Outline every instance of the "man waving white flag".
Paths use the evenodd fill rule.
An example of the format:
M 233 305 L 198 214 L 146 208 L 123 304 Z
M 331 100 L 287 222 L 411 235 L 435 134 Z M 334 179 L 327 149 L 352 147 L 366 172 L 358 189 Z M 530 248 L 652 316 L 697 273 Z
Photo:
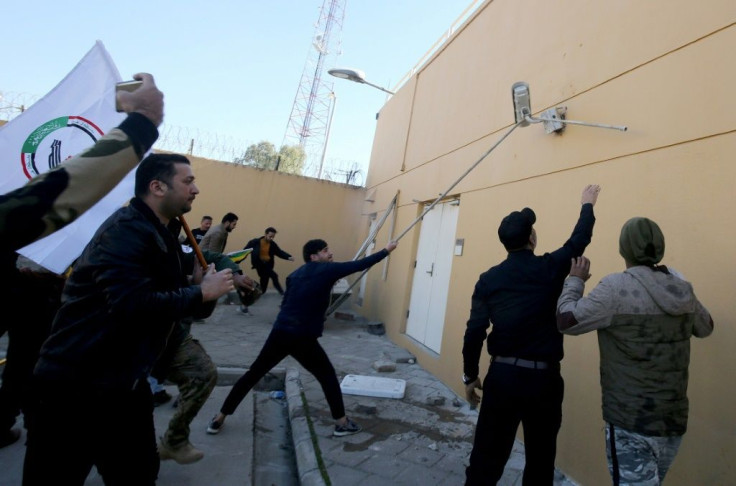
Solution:
M 3 175 L 0 185 L 0 194 L 16 189 L 34 177 L 64 163 L 64 161 L 92 145 L 109 130 L 116 127 L 126 116 L 115 111 L 115 83 L 121 80 L 120 74 L 101 42 L 97 41 L 93 47 L 76 66 L 55 88 L 20 115 L 0 129 L 0 169 Z M 106 196 L 73 223 L 47 237 L 21 249 L 20 253 L 53 272 L 62 274 L 80 254 L 100 224 L 133 195 L 134 169 Z

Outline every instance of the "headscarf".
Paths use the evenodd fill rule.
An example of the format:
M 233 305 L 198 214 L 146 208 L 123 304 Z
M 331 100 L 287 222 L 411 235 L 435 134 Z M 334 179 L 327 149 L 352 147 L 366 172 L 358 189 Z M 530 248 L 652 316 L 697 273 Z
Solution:
M 643 265 L 652 266 L 660 262 L 664 256 L 665 248 L 664 236 L 658 225 L 650 219 L 643 217 L 635 217 L 630 219 L 623 225 L 620 236 L 619 243 L 619 254 L 628 262 L 638 265 Z

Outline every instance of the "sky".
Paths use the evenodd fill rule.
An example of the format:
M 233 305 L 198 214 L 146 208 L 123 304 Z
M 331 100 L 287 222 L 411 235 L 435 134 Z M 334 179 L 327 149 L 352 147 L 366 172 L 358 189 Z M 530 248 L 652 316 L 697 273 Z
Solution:
M 99 40 L 110 54 L 124 80 L 139 72 L 150 72 L 165 95 L 165 120 L 155 149 L 187 144 L 192 137 L 208 146 L 227 146 L 237 151 L 264 140 L 282 146 L 304 68 L 310 53 L 323 0 L 170 0 L 108 2 L 39 0 L 31 8 L 24 2 L 5 2 L 2 8 L 4 45 L 0 51 L 0 105 L 38 99 L 52 89 Z M 444 36 L 468 6 L 483 3 L 477 0 L 344 0 L 345 10 L 339 53 L 332 64 L 323 68 L 346 67 L 363 70 L 369 82 L 392 89 L 437 41 Z M 325 167 L 361 170 L 354 182 L 362 185 L 368 168 L 377 115 L 389 95 L 368 86 L 324 75 L 333 82 L 336 101 L 325 157 Z

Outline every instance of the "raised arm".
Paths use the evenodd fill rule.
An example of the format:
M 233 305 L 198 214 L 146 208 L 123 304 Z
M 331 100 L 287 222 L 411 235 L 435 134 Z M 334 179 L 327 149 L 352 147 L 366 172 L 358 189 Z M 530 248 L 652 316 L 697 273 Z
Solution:
M 33 179 L 23 186 L 0 197 L 0 235 L 11 250 L 16 250 L 71 223 L 110 191 L 136 166 L 158 137 L 157 126 L 163 121 L 163 93 L 158 90 L 151 75 L 142 73 L 134 76 L 144 82 L 138 90 L 128 93 L 122 105 L 128 116 L 118 127 L 111 130 L 91 147 L 65 162 L 60 166 Z

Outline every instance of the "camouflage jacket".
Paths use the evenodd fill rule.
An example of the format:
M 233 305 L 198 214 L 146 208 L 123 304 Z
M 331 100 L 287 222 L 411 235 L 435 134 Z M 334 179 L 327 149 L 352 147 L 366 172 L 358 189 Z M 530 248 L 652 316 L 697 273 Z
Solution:
M 158 130 L 146 117 L 137 113 L 132 113 L 116 128 L 111 130 L 91 147 L 65 162 L 57 168 L 36 177 L 20 188 L 0 196 L 0 247 L 3 253 L 12 252 L 71 223 L 117 185 L 127 173 L 136 166 L 158 137 Z
M 0 276 L 0 303 L 15 305 L 20 294 L 28 291 L 22 280 L 16 264 L 17 256 L 16 250 L 61 228 L 73 221 L 105 195 L 128 173 L 136 166 L 158 137 L 157 127 L 143 115 L 132 113 L 116 128 L 111 130 L 91 147 L 65 162 L 57 168 L 36 177 L 20 188 L 0 196 Z M 4 326 L 0 325 L 0 336 L 4 331 Z
M 687 429 L 688 409 L 687 387 L 691 336 L 706 337 L 712 333 L 713 323 L 709 313 L 696 297 L 690 284 L 673 270 L 658 271 L 646 266 L 634 266 L 623 272 L 607 276 L 583 299 L 584 281 L 577 277 L 568 277 L 558 301 L 558 327 L 562 333 L 576 335 L 597 329 L 600 352 L 600 376 L 602 391 L 603 418 L 611 424 L 636 433 L 652 436 L 672 436 L 683 435 Z

